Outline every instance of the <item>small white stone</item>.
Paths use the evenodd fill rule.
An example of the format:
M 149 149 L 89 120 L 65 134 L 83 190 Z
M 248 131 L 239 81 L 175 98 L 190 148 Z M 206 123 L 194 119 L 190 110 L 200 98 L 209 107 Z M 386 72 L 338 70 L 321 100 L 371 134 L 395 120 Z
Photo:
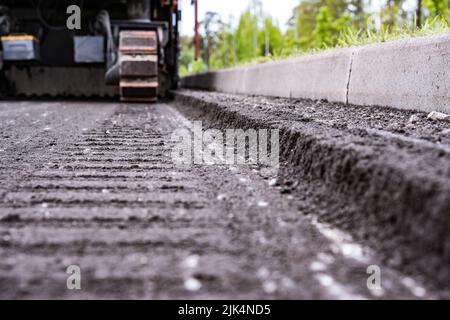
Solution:
M 217 200 L 222 201 L 223 201 L 227 199 L 227 195 L 225 194 L 220 194 L 217 196 Z
M 277 185 L 278 182 L 277 179 L 274 178 L 274 179 L 269 180 L 268 184 L 269 186 L 273 186 Z
M 294 288 L 295 286 L 295 282 L 291 279 L 287 277 L 283 277 L 281 280 L 281 285 L 286 288 Z
M 433 111 L 428 114 L 427 119 L 433 120 L 444 121 L 450 121 L 450 115 L 447 115 L 447 114 L 435 111 Z
M 260 207 L 266 207 L 270 204 L 268 202 L 261 200 L 259 202 L 258 200 L 257 206 Z
M 386 291 L 382 288 L 375 288 L 371 289 L 369 288 L 371 294 L 376 297 L 380 297 L 384 296 L 385 292 Z
M 316 278 L 320 283 L 321 285 L 326 287 L 331 286 L 334 282 L 333 278 L 330 276 L 326 274 L 318 274 L 317 273 Z
M 420 119 L 419 115 L 415 114 L 414 114 L 412 115 L 411 115 L 408 121 L 411 124 L 415 124 L 420 121 Z
M 268 278 L 270 274 L 269 270 L 265 267 L 262 267 L 257 270 L 257 275 L 259 278 L 264 279 Z
M 184 286 L 186 290 L 193 292 L 197 291 L 201 289 L 202 285 L 200 281 L 192 277 L 190 277 L 184 281 Z
M 277 289 L 277 285 L 275 281 L 270 280 L 263 282 L 263 291 L 264 289 L 265 293 L 270 294 L 274 293 Z
M 193 269 L 197 267 L 199 263 L 199 256 L 197 255 L 191 255 L 184 259 L 181 265 L 185 268 Z
M 410 289 L 413 294 L 417 297 L 424 297 L 426 294 L 426 289 L 421 286 L 417 284 L 415 280 L 409 277 L 406 277 L 401 280 L 401 281 L 404 286 Z
M 426 290 L 422 287 L 419 286 L 412 289 L 413 293 L 416 297 L 424 297 L 426 294 Z
M 325 271 L 327 267 L 325 263 L 319 261 L 315 261 L 310 264 L 310 269 L 313 271 Z

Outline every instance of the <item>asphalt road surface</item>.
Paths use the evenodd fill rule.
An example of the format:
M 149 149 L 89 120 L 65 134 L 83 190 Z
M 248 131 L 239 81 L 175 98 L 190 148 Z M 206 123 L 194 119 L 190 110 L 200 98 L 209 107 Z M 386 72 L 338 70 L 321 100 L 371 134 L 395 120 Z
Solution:
M 386 263 L 380 248 L 367 246 L 331 223 L 322 223 L 314 213 L 316 207 L 308 197 L 316 186 L 301 180 L 298 187 L 306 197 L 279 191 L 272 179 L 263 178 L 253 166 L 213 165 L 197 165 L 181 167 L 174 164 L 170 156 L 173 145 L 172 134 L 177 129 L 186 128 L 190 120 L 179 106 L 170 102 L 146 105 L 105 102 L 67 101 L 5 101 L 0 103 L 0 298 L 39 298 L 76 299 L 80 298 L 187 299 L 308 299 L 436 298 L 446 293 L 420 277 Z M 81 290 L 69 290 L 67 267 L 77 265 L 81 272 Z M 382 289 L 367 286 L 369 266 L 379 266 L 382 276 Z

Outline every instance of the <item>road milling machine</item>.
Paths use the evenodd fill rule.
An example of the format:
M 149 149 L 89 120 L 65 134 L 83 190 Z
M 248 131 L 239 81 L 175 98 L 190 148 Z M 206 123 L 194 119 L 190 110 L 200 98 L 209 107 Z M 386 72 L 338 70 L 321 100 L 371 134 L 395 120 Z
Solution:
M 171 89 L 175 89 L 178 81 L 179 25 L 181 14 L 177 0 L 0 0 L 0 96 L 31 96 L 98 97 L 118 97 L 125 101 L 154 101 L 159 97 L 164 97 Z

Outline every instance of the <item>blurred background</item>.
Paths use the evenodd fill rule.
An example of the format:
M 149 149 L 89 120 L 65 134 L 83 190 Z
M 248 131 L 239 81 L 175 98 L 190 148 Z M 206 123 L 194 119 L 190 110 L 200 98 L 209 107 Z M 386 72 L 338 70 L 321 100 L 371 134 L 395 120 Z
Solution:
M 198 0 L 199 57 L 195 60 L 195 12 L 192 0 L 182 0 L 182 50 L 180 68 L 181 75 L 252 62 L 262 62 L 266 60 L 336 47 L 341 47 L 376 42 L 381 42 L 397 38 L 446 32 L 450 31 L 450 17 L 449 0 L 226 0 Z

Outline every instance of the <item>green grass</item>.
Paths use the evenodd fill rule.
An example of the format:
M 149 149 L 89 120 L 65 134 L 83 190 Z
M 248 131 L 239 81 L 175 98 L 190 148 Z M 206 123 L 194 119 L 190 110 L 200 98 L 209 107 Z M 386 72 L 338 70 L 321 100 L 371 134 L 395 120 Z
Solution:
M 401 27 L 397 27 L 391 30 L 383 25 L 379 30 L 373 31 L 374 29 L 368 27 L 365 31 L 348 28 L 341 32 L 335 46 L 327 46 L 320 48 L 313 48 L 306 50 L 299 50 L 293 53 L 285 54 L 281 54 L 277 56 L 265 57 L 259 57 L 249 62 L 243 64 L 263 63 L 269 61 L 286 59 L 286 58 L 299 56 L 307 54 L 318 53 L 331 50 L 338 48 L 345 48 L 376 43 L 380 43 L 424 36 L 437 35 L 450 32 L 450 21 L 443 17 L 434 17 L 434 18 L 426 20 L 420 28 L 418 28 L 414 25 L 405 25 Z
M 369 27 L 365 32 L 355 30 L 350 28 L 343 31 L 339 38 L 337 47 L 346 47 L 391 41 L 408 38 L 432 35 L 440 34 L 450 32 L 450 24 L 444 17 L 436 17 L 431 19 L 427 19 L 424 23 L 421 28 L 417 28 L 415 25 L 411 26 L 405 26 L 391 30 L 383 25 L 377 32 L 371 31 Z
M 392 30 L 385 26 L 375 31 L 373 27 L 368 26 L 365 31 L 348 28 L 341 32 L 337 40 L 337 44 L 333 46 L 318 48 L 313 48 L 305 50 L 295 50 L 284 53 L 282 52 L 274 56 L 260 56 L 248 61 L 239 62 L 235 65 L 230 67 L 251 65 L 265 63 L 271 61 L 277 61 L 292 57 L 296 57 L 308 54 L 317 53 L 332 50 L 338 48 L 346 48 L 354 46 L 358 46 L 376 43 L 380 43 L 416 37 L 436 35 L 450 32 L 450 22 L 444 17 L 434 17 L 424 21 L 423 25 L 419 29 L 414 25 L 405 25 L 401 27 L 397 27 Z M 200 72 L 198 69 L 185 75 Z M 368 25 L 372 24 L 369 18 Z M 213 67 L 209 70 L 215 70 Z

